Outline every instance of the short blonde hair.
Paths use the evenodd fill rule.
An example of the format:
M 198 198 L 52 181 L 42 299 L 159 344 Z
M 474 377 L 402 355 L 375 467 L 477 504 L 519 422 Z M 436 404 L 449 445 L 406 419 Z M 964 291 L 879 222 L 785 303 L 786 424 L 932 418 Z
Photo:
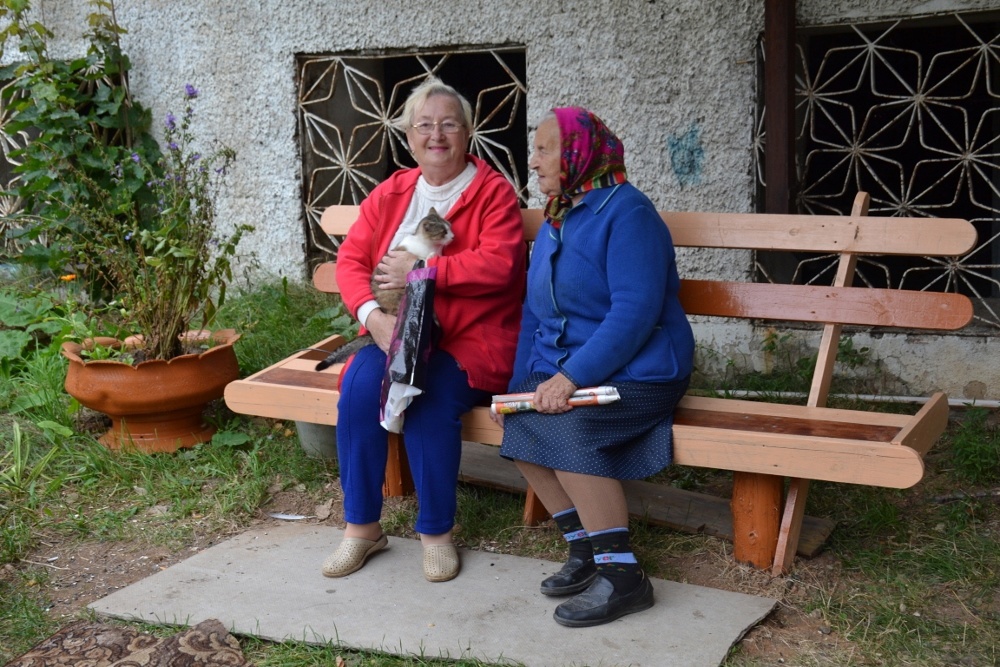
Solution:
M 423 106 L 430 97 L 437 95 L 447 95 L 452 97 L 459 105 L 462 111 L 462 121 L 467 130 L 471 132 L 473 123 L 471 106 L 467 99 L 452 87 L 444 83 L 434 75 L 428 77 L 421 83 L 415 87 L 405 102 L 401 114 L 392 122 L 395 128 L 405 132 L 411 128 L 417 111 Z

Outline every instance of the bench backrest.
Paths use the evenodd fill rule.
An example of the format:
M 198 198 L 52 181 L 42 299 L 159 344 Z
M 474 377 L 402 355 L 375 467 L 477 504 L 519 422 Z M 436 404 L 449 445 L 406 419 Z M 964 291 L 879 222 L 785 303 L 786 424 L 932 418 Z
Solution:
M 833 254 L 853 258 L 864 254 L 934 256 L 958 256 L 972 249 L 977 235 L 971 224 L 961 219 L 930 218 L 867 217 L 856 205 L 854 214 L 846 216 L 660 212 L 677 246 L 727 249 L 772 250 Z M 832 286 L 780 284 L 686 279 L 682 281 L 681 300 L 688 315 L 697 315 L 852 325 L 925 329 L 956 330 L 968 324 L 973 314 L 971 300 L 958 294 L 906 290 L 851 287 L 846 275 L 842 284 Z M 328 235 L 344 236 L 359 215 L 359 206 L 329 206 L 322 215 L 321 226 Z M 319 266 L 313 277 L 315 286 L 323 292 L 338 293 L 333 262 Z M 541 209 L 522 209 L 525 239 L 533 241 L 544 219 Z

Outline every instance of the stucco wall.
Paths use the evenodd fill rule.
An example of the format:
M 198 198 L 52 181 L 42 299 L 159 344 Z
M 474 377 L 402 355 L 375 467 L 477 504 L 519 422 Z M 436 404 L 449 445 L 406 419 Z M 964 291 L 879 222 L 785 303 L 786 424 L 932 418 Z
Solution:
M 763 24 L 763 1 L 635 0 L 607 4 L 568 0 L 446 0 L 375 2 L 368 0 L 260 0 L 252 3 L 217 0 L 118 0 L 119 21 L 130 31 L 123 42 L 134 63 L 133 92 L 160 117 L 179 107 L 180 93 L 187 82 L 202 90 L 199 112 L 211 135 L 235 147 L 239 157 L 222 210 L 223 219 L 246 221 L 258 227 L 246 246 L 257 251 L 267 272 L 302 279 L 302 221 L 296 117 L 295 54 L 442 46 L 518 44 L 526 45 L 529 124 L 553 105 L 578 104 L 592 108 L 623 137 L 631 179 L 665 209 L 749 211 L 753 188 L 750 145 L 754 100 L 754 48 Z M 959 397 L 970 380 L 981 381 L 987 398 L 1000 398 L 1000 364 L 982 364 L 982 355 L 996 352 L 995 340 L 933 337 L 913 358 L 903 336 L 884 336 L 879 344 L 917 394 L 941 387 Z M 812 25 L 989 8 L 996 3 L 985 0 L 945 1 L 799 0 L 799 24 Z M 82 49 L 81 26 L 89 7 L 84 0 L 35 0 L 44 22 L 58 34 L 66 54 Z M 698 330 L 701 341 L 718 341 L 721 350 L 748 350 L 755 331 L 743 324 Z M 747 271 L 749 262 L 709 255 L 684 256 L 684 272 L 723 275 Z

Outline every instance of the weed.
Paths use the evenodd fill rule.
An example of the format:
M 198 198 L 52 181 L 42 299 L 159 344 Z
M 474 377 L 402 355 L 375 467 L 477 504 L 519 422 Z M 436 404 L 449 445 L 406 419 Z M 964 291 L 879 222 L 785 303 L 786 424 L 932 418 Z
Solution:
M 1000 479 L 1000 429 L 988 426 L 989 411 L 978 407 L 970 407 L 966 412 L 964 418 L 951 440 L 950 449 L 955 470 L 964 479 L 974 484 L 993 482 Z

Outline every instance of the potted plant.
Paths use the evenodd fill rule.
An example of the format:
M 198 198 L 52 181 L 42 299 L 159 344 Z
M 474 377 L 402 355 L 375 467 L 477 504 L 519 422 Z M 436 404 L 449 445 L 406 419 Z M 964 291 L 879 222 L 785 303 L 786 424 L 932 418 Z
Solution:
M 126 169 L 142 176 L 154 199 L 147 205 L 119 190 L 117 194 L 97 191 L 87 207 L 70 207 L 89 232 L 80 242 L 75 266 L 85 269 L 104 287 L 114 290 L 115 298 L 90 311 L 96 326 L 129 334 L 123 340 L 99 338 L 64 342 L 61 353 L 70 360 L 65 389 L 82 404 L 110 415 L 113 426 L 101 441 L 115 449 L 130 443 L 146 451 L 169 451 L 208 440 L 215 430 L 200 419 L 206 403 L 222 396 L 226 384 L 238 378 L 239 370 L 232 344 L 240 337 L 234 330 L 211 331 L 218 306 L 224 301 L 240 239 L 254 228 L 240 223 L 223 234 L 216 218 L 216 197 L 236 154 L 225 145 L 206 155 L 197 151 L 191 127 L 198 90 L 189 84 L 184 88 L 185 108 L 182 115 L 167 114 L 164 129 L 165 150 L 157 164 L 146 164 L 137 153 L 115 168 L 115 178 L 123 178 Z M 87 188 L 99 186 L 81 174 L 77 175 Z
M 205 403 L 222 396 L 225 385 L 239 376 L 232 344 L 240 337 L 232 330 L 212 332 L 217 307 L 224 301 L 241 237 L 253 227 L 237 224 L 224 233 L 216 217 L 216 199 L 236 155 L 230 147 L 197 141 L 193 128 L 198 90 L 189 83 L 183 90 L 184 108 L 180 115 L 165 115 L 162 151 L 149 130 L 150 114 L 135 101 L 128 90 L 129 61 L 121 51 L 112 0 L 90 0 L 97 9 L 89 18 L 91 46 L 86 57 L 71 61 L 51 60 L 46 46 L 49 30 L 28 18 L 29 3 L 2 1 L 0 17 L 9 21 L 0 43 L 16 37 L 23 60 L 0 73 L 16 79 L 3 93 L 10 119 L 3 128 L 9 137 L 30 138 L 10 154 L 19 162 L 13 192 L 24 203 L 23 211 L 11 216 L 24 252 L 17 259 L 63 273 L 62 279 L 77 287 L 71 320 L 88 332 L 64 343 L 61 351 L 69 361 L 65 389 L 83 405 L 110 415 L 113 427 L 100 441 L 112 448 L 133 445 L 144 451 L 168 451 L 207 440 L 214 430 L 201 420 Z M 175 404 L 170 396 L 176 388 L 181 396 Z M 252 256 L 243 265 L 252 267 Z

